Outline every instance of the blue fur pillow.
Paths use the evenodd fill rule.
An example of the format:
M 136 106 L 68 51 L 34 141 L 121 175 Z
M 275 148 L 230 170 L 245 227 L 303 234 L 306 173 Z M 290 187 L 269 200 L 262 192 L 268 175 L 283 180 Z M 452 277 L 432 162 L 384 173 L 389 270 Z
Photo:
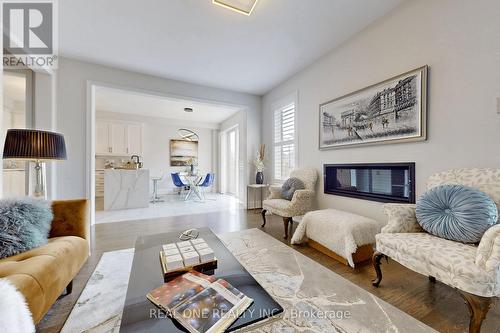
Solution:
M 441 185 L 433 188 L 424 193 L 417 202 L 416 211 L 416 215 L 418 222 L 425 231 L 436 236 L 450 240 L 466 243 L 478 243 L 487 229 L 496 224 L 498 219 L 498 211 L 495 203 L 489 196 L 482 192 L 473 188 L 459 185 Z
M 12 199 L 0 200 L 0 259 L 24 252 L 43 245 L 47 243 L 48 236 L 51 226 L 53 215 L 50 202 L 42 200 L 38 200 L 30 198 L 25 198 L 21 199 Z
M 285 182 L 282 186 L 282 197 L 287 200 L 291 201 L 296 190 L 304 189 L 305 188 L 304 183 L 300 179 L 292 177 L 285 181 Z

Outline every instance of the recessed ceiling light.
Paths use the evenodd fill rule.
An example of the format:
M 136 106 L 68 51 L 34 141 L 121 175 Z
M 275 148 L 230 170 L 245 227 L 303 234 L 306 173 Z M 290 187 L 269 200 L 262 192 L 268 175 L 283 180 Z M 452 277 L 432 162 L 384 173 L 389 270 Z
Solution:
M 232 10 L 245 15 L 249 16 L 252 12 L 256 5 L 258 1 L 259 0 L 212 0 L 213 4 L 215 4 Z
M 185 110 L 183 111 L 188 112 L 193 112 L 193 109 L 188 107 L 187 107 L 183 109 Z

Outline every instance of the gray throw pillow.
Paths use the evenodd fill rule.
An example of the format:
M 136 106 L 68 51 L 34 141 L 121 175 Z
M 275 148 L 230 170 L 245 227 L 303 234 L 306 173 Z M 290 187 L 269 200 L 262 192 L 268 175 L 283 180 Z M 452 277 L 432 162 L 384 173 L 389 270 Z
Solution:
M 22 199 L 12 199 L 0 200 L 0 259 L 24 252 L 47 243 L 48 236 L 51 226 L 53 215 L 50 202 L 43 200 L 38 200 L 30 198 L 24 198 Z
M 296 190 L 300 190 L 305 188 L 303 181 L 297 178 L 292 177 L 285 181 L 285 182 L 282 186 L 282 197 L 287 200 L 292 200 L 294 194 Z

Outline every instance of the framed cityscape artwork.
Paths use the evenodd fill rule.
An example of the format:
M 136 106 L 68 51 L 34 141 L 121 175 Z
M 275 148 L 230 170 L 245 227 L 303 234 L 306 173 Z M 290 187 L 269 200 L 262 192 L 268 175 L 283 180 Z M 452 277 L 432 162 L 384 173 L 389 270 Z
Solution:
M 320 105 L 319 110 L 319 149 L 337 148 L 356 145 L 389 143 L 422 140 L 426 140 L 426 117 L 427 75 L 428 67 L 426 66 L 414 70 L 346 95 L 327 102 Z

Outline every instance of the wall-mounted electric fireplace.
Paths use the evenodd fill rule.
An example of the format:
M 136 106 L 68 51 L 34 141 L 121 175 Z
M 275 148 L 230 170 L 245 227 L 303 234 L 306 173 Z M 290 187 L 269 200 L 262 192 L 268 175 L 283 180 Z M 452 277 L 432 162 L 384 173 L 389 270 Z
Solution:
M 324 193 L 329 194 L 383 202 L 404 203 L 415 203 L 415 163 L 371 163 L 369 164 L 330 164 L 324 165 Z

